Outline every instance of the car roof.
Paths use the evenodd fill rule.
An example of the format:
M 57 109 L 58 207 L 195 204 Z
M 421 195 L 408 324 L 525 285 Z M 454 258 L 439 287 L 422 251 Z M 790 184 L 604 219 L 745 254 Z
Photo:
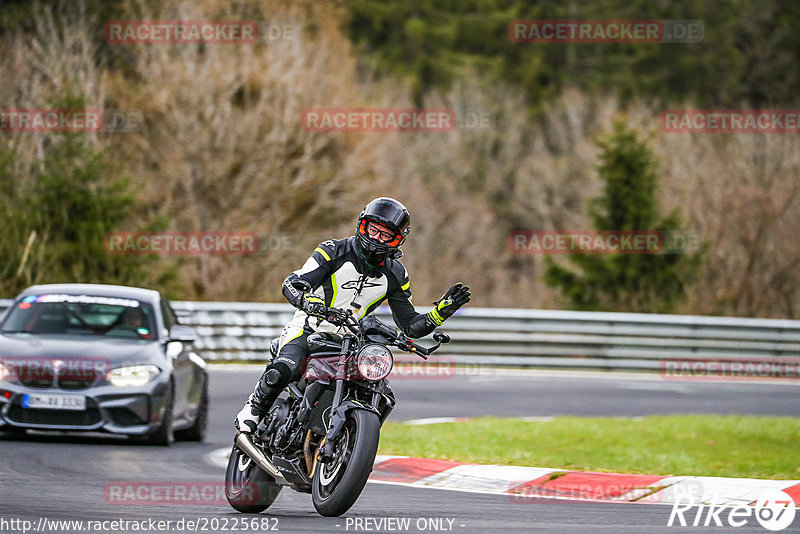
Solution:
M 133 299 L 158 305 L 160 293 L 158 291 L 130 286 L 95 284 L 44 284 L 31 286 L 24 290 L 19 296 L 23 296 L 45 294 L 57 294 L 101 296 Z

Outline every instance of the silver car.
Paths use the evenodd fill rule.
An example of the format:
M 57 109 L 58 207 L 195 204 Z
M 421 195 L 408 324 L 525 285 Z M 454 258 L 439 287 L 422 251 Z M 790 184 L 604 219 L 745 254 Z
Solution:
M 93 284 L 33 285 L 17 297 L 0 322 L 0 432 L 22 434 L 29 429 L 103 432 L 139 437 L 153 444 L 169 445 L 174 439 L 200 441 L 204 438 L 208 413 L 208 375 L 205 362 L 193 350 L 195 335 L 192 329 L 178 324 L 177 317 L 166 298 L 156 291 L 131 287 Z

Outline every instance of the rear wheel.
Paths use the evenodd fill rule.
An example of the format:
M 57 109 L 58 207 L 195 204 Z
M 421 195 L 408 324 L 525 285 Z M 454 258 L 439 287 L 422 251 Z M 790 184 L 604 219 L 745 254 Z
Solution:
M 346 422 L 335 446 L 334 458 L 325 464 L 319 463 L 315 469 L 312 487 L 313 505 L 322 516 L 339 516 L 349 510 L 358 498 L 366 483 L 372 468 L 378 447 L 380 424 L 377 414 L 356 408 L 348 413 Z
M 230 505 L 239 512 L 255 514 L 267 509 L 277 498 L 282 488 L 274 479 L 260 468 L 234 444 L 229 459 L 225 479 L 225 495 Z

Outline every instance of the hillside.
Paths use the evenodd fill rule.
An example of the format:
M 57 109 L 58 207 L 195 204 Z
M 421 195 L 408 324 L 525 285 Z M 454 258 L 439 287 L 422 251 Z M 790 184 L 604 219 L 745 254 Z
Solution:
M 656 77 L 670 71 L 671 54 L 649 46 L 640 51 L 654 66 L 653 78 L 645 79 L 645 66 L 613 65 L 611 54 L 592 72 L 591 48 L 577 56 L 581 76 L 548 75 L 561 59 L 508 48 L 527 44 L 461 44 L 443 37 L 439 48 L 421 6 L 419 53 L 431 63 L 423 68 L 401 54 L 407 34 L 388 33 L 388 45 L 381 48 L 374 18 L 383 12 L 385 26 L 414 27 L 395 20 L 397 3 L 356 2 L 349 11 L 335 2 L 205 2 L 112 2 L 101 9 L 98 2 L 63 2 L 5 12 L 0 39 L 0 91 L 3 108 L 67 107 L 76 103 L 92 109 L 136 111 L 144 122 L 136 131 L 77 134 L 0 132 L 0 213 L 5 231 L 0 239 L 0 293 L 7 298 L 29 283 L 68 281 L 134 283 L 159 287 L 179 299 L 280 301 L 280 283 L 325 238 L 351 236 L 358 212 L 373 196 L 392 196 L 404 202 L 412 212 L 412 230 L 404 250 L 417 306 L 427 305 L 458 279 L 472 285 L 475 306 L 562 308 L 560 296 L 542 282 L 543 256 L 512 253 L 508 237 L 514 230 L 589 229 L 588 200 L 600 194 L 596 139 L 621 118 L 644 138 L 659 160 L 659 199 L 664 211 L 680 208 L 687 228 L 708 245 L 700 275 L 677 312 L 795 318 L 800 288 L 798 228 L 800 141 L 795 134 L 664 133 L 659 126 L 663 109 L 792 105 L 780 90 L 794 82 L 771 75 L 784 65 L 787 34 L 782 30 L 768 39 L 761 33 L 771 18 L 743 26 L 748 11 L 727 17 L 707 15 L 704 55 L 680 72 L 695 77 L 659 85 Z M 254 44 L 111 44 L 103 40 L 103 26 L 108 20 L 258 20 L 262 28 L 284 28 Z M 254 256 L 104 257 L 102 235 L 143 230 L 188 232 L 229 231 L 258 234 L 262 249 Z M 316 132 L 302 127 L 303 111 L 313 108 L 408 108 L 453 109 L 460 125 L 449 132 Z M 737 29 L 765 37 L 748 57 L 730 49 L 731 72 L 713 63 Z M 498 3 L 492 21 L 544 17 L 545 10 L 527 14 L 520 3 Z M 87 230 L 72 226 L 97 197 L 100 223 Z M 508 71 L 511 59 L 542 65 L 536 77 L 526 77 L 520 62 Z M 790 14 L 761 13 L 796 28 Z M 72 181 L 58 194 L 51 193 L 60 176 Z M 486 119 L 480 127 L 465 127 L 469 117 Z M 750 63 L 760 54 L 765 57 L 762 72 Z M 440 75 L 422 83 L 425 68 Z M 684 63 L 692 59 L 683 51 L 672 58 Z M 715 2 L 693 2 L 709 12 Z M 775 101 L 754 94 L 757 87 Z M 585 16 L 601 18 L 596 7 Z

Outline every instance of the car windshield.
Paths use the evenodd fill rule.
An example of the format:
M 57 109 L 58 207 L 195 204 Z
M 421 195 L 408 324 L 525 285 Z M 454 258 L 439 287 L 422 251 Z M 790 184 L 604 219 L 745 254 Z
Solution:
M 152 339 L 155 331 L 155 321 L 153 307 L 149 304 L 133 299 L 83 295 L 45 294 L 26 296 L 16 302 L 4 321 L 0 330 L 5 333 L 97 335 L 109 337 L 144 339 Z

